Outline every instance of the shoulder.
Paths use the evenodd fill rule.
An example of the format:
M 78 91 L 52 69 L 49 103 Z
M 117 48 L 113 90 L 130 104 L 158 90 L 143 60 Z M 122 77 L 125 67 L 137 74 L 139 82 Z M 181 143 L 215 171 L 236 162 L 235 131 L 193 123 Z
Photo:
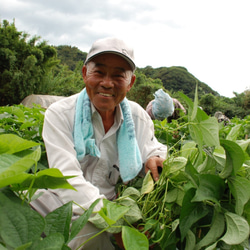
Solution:
M 145 109 L 144 109 L 137 103 L 133 101 L 128 100 L 131 110 L 131 115 L 132 113 L 133 120 L 139 120 L 143 121 L 147 123 L 147 122 L 151 121 L 151 119 Z
M 64 112 L 70 112 L 70 111 L 75 109 L 76 101 L 79 94 L 79 93 L 68 97 L 66 97 L 58 101 L 51 104 L 47 110 L 48 111 L 63 113 Z

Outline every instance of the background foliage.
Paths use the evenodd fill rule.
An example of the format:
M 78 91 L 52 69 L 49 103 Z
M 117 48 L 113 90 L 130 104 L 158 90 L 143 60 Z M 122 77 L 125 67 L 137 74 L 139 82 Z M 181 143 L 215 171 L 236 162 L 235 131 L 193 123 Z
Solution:
M 69 96 L 78 92 L 84 87 L 81 70 L 82 66 L 87 54 L 74 47 L 62 45 L 58 46 L 49 46 L 46 41 L 41 41 L 40 37 L 33 37 L 29 39 L 29 35 L 23 32 L 17 31 L 14 23 L 10 24 L 8 21 L 4 20 L 0 25 L 0 106 L 18 104 L 27 96 L 31 94 L 42 94 L 64 96 Z M 128 94 L 128 98 L 138 103 L 145 108 L 148 102 L 154 98 L 154 92 L 161 87 L 173 97 L 179 98 L 178 92 L 181 92 L 193 99 L 196 85 L 198 82 L 199 104 L 208 115 L 214 115 L 215 111 L 220 111 L 230 118 L 237 117 L 243 118 L 249 114 L 250 104 L 250 90 L 240 93 L 234 93 L 236 97 L 230 98 L 221 96 L 206 84 L 200 81 L 185 68 L 176 66 L 155 68 L 148 66 L 144 68 L 137 68 L 135 73 L 137 77 L 134 87 Z

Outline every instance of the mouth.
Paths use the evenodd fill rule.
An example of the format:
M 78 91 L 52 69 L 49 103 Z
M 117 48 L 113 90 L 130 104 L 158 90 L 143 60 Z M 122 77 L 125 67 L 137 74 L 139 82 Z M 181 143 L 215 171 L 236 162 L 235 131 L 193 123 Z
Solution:
M 114 95 L 111 94 L 99 92 L 98 94 L 105 97 L 112 97 Z

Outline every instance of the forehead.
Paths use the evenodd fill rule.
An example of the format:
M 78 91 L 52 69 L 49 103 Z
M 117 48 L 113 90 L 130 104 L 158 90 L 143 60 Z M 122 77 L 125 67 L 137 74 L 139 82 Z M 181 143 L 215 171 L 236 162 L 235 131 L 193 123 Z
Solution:
M 91 62 L 94 62 L 96 66 L 110 67 L 113 68 L 122 69 L 125 71 L 129 70 L 132 71 L 131 67 L 127 61 L 122 57 L 118 55 L 110 53 L 105 53 L 98 55 L 92 59 L 91 58 Z

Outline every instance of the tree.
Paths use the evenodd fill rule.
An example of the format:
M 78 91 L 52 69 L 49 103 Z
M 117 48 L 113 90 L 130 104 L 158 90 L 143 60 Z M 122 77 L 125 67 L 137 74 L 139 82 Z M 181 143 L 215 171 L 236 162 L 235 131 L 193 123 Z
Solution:
M 196 78 L 190 73 L 188 71 L 185 67 L 176 66 L 170 67 L 162 67 L 153 69 L 152 67 L 148 66 L 147 67 L 138 69 L 140 72 L 153 79 L 160 79 L 162 82 L 164 87 L 169 91 L 174 92 L 181 91 L 186 95 L 192 99 L 194 98 L 195 89 L 197 82 L 198 84 L 199 90 L 198 94 L 200 99 L 202 95 L 211 93 L 212 94 L 216 96 L 219 96 L 219 94 L 213 90 L 207 85 Z
M 86 59 L 87 53 L 85 52 L 80 51 L 77 47 L 73 47 L 65 45 L 62 45 L 55 47 L 57 50 L 58 59 L 60 59 L 61 63 L 61 64 L 66 65 L 68 66 L 70 70 L 74 71 L 79 61 L 84 62 Z
M 142 106 L 144 108 L 146 108 L 147 104 L 153 99 L 154 99 L 154 95 L 153 95 L 155 91 L 161 88 L 165 91 L 166 91 L 164 88 L 160 79 L 154 79 L 146 77 L 144 74 L 139 71 L 136 71 L 136 80 L 134 85 L 128 93 L 127 95 L 128 99 L 129 99 L 136 102 Z
M 250 89 L 246 90 L 245 93 L 244 103 L 243 106 L 244 104 L 244 109 L 249 110 L 250 110 Z
M 59 64 L 48 74 L 46 82 L 47 82 L 47 86 L 46 88 L 49 94 L 51 95 L 64 96 L 68 96 L 72 95 L 81 91 L 85 85 L 84 84 L 82 75 L 81 71 L 83 64 L 83 62 L 79 61 L 75 67 L 74 71 L 70 70 L 67 65 L 63 65 Z
M 1 25 L 0 23 L 0 93 L 1 97 L 0 102 L 1 107 L 5 105 L 19 104 L 27 95 L 41 93 L 47 75 L 54 66 L 60 62 L 56 58 L 56 51 L 53 47 L 48 45 L 45 41 L 39 43 L 40 37 L 35 36 L 28 40 L 29 35 L 25 33 L 17 31 L 14 22 L 11 24 L 5 19 Z
M 214 114 L 216 110 L 215 109 L 216 97 L 213 95 L 209 93 L 210 94 L 206 94 L 201 97 L 200 101 L 200 105 L 203 109 L 208 115 Z

